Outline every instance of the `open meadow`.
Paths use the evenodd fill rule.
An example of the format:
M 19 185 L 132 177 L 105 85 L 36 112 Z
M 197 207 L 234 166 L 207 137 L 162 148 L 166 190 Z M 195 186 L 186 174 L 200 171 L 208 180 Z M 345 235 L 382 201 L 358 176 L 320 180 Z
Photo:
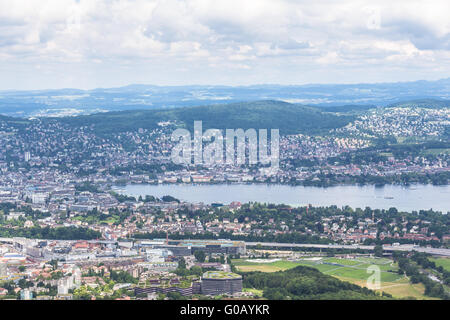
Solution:
M 436 262 L 434 263 L 438 266 L 441 266 L 446 270 L 450 272 L 450 258 L 432 258 L 429 260 Z
M 343 281 L 349 282 L 366 287 L 368 278 L 372 273 L 367 273 L 367 268 L 374 265 L 380 267 L 381 285 L 380 290 L 390 294 L 397 298 L 413 297 L 417 299 L 428 299 L 424 294 L 424 286 L 421 284 L 411 284 L 406 276 L 398 274 L 398 267 L 391 259 L 370 257 L 348 257 L 344 258 L 334 257 L 309 257 L 296 260 L 269 259 L 265 261 L 262 259 L 236 259 L 232 261 L 238 270 L 244 272 L 258 271 L 265 272 L 273 272 L 282 271 L 293 268 L 300 265 L 313 267 L 325 274 L 333 276 Z M 448 261 L 438 261 L 444 264 Z

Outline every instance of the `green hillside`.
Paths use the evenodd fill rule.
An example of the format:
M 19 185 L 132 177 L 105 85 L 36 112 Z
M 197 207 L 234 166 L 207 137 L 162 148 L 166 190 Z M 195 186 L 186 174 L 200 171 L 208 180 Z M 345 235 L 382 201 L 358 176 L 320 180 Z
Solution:
M 0 123 L 7 123 L 7 125 L 20 129 L 26 127 L 30 122 L 29 120 L 22 118 L 18 118 L 1 115 L 0 116 Z
M 175 120 L 180 121 L 187 129 L 192 130 L 195 120 L 203 120 L 203 130 L 210 128 L 224 129 L 228 128 L 233 129 L 241 128 L 246 129 L 251 128 L 280 129 L 280 134 L 311 133 L 317 133 L 344 126 L 353 120 L 353 116 L 338 116 L 334 114 L 321 112 L 318 108 L 302 106 L 276 101 L 256 101 L 258 102 L 225 104 L 195 107 L 189 107 L 166 110 L 144 110 L 113 112 L 68 118 L 64 118 L 60 120 L 73 126 L 92 126 L 97 133 L 106 134 L 114 132 L 133 131 L 139 128 L 150 129 L 155 128 L 160 121 Z
M 400 102 L 390 105 L 390 107 L 420 107 L 424 108 L 437 109 L 441 108 L 450 107 L 450 100 L 427 99 L 426 99 L 416 99 L 418 100 L 404 101 Z

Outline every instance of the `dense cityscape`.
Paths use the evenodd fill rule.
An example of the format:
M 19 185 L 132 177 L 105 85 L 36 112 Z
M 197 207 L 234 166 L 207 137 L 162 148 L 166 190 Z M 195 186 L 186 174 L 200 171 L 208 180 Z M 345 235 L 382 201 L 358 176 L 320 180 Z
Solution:
M 280 143 L 280 170 L 275 171 L 259 166 L 218 165 L 190 167 L 175 165 L 171 162 L 170 154 L 174 144 L 170 135 L 177 126 L 177 121 L 160 122 L 152 129 L 137 128 L 104 134 L 95 126 L 75 126 L 64 121 L 41 119 L 20 121 L 9 118 L 0 119 L 0 164 L 3 187 L 13 188 L 16 193 L 25 191 L 26 187 L 42 184 L 49 188 L 52 184 L 59 186 L 65 183 L 79 184 L 88 181 L 113 184 L 122 183 L 206 183 L 261 182 L 326 186 L 347 183 L 377 184 L 394 183 L 421 183 L 448 184 L 449 162 L 447 131 L 450 114 L 449 107 L 440 110 L 412 107 L 383 109 L 379 111 L 370 111 L 359 116 L 342 128 L 333 129 L 322 135 L 282 135 Z M 393 146 L 379 141 L 389 138 L 399 143 Z
M 214 296 L 257 298 L 270 293 L 251 290 L 247 280 L 239 272 L 239 264 L 259 257 L 275 263 L 280 257 L 280 251 L 264 251 L 260 249 L 277 249 L 279 244 L 286 246 L 281 260 L 301 264 L 309 258 L 326 261 L 326 257 L 357 254 L 356 258 L 372 256 L 379 247 L 383 253 L 421 251 L 425 254 L 448 256 L 449 237 L 447 212 L 428 210 L 405 212 L 393 207 L 389 209 L 338 207 L 293 206 L 255 203 L 191 203 L 167 195 L 160 198 L 150 195 L 135 197 L 117 192 L 114 186 L 130 184 L 189 184 L 262 183 L 321 186 L 340 184 L 403 184 L 418 183 L 447 184 L 450 172 L 447 134 L 450 110 L 411 106 L 370 109 L 354 116 L 346 125 L 317 134 L 282 134 L 280 142 L 280 169 L 275 172 L 261 165 L 242 165 L 182 166 L 171 163 L 170 153 L 174 145 L 170 135 L 182 122 L 175 120 L 160 121 L 152 127 L 108 131 L 110 127 L 98 125 L 77 126 L 68 118 L 1 118 L 0 152 L 0 233 L 2 245 L 2 286 L 0 296 L 7 298 L 32 299 L 178 299 L 188 296 L 203 299 Z M 448 271 L 421 272 L 433 277 L 442 288 L 435 296 L 444 297 L 448 283 Z M 393 296 L 383 291 L 383 298 Z
M 40 314 L 35 306 L 46 308 L 42 315 L 91 315 L 88 305 L 104 313 L 157 317 L 160 310 L 167 319 L 223 318 L 277 318 L 293 312 L 296 317 L 306 314 L 309 301 L 313 316 L 392 316 L 384 307 L 407 299 L 409 304 L 396 305 L 403 317 L 421 307 L 421 301 L 430 300 L 443 304 L 450 299 L 450 50 L 449 3 L 445 1 L 399 0 L 395 2 L 271 0 L 222 1 L 150 0 L 86 0 L 0 1 L 0 313 L 6 317 L 8 304 L 15 314 L 28 318 L 22 311 Z M 381 301 L 382 307 L 363 305 L 363 312 L 357 312 L 355 300 Z

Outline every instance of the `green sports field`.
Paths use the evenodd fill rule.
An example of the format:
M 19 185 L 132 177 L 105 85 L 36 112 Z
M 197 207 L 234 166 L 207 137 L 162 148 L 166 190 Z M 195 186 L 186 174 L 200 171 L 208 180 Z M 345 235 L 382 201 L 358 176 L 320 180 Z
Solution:
M 450 272 L 450 258 L 432 258 L 431 261 L 434 261 L 437 266 L 441 266 L 446 270 Z
M 294 261 L 281 260 L 270 262 L 263 262 L 260 260 L 251 261 L 253 260 L 238 259 L 231 261 L 239 271 L 248 272 L 252 271 L 273 272 L 286 270 L 301 265 L 313 267 L 324 273 L 340 279 L 346 281 L 362 286 L 366 286 L 368 277 L 372 274 L 367 272 L 367 267 L 375 265 L 380 268 L 381 284 L 381 290 L 391 294 L 395 297 L 401 298 L 408 297 L 413 297 L 417 299 L 427 299 L 424 295 L 424 288 L 422 284 L 416 284 L 412 285 L 406 277 L 397 273 L 398 267 L 392 260 L 384 258 L 366 257 L 347 258 L 329 257 L 316 257 L 314 258 L 305 258 Z
M 244 272 L 254 271 L 271 272 L 282 271 L 293 268 L 301 264 L 300 263 L 285 260 L 281 260 L 273 262 L 268 263 L 252 262 L 242 259 L 237 259 L 231 261 L 237 267 L 239 271 L 246 271 Z

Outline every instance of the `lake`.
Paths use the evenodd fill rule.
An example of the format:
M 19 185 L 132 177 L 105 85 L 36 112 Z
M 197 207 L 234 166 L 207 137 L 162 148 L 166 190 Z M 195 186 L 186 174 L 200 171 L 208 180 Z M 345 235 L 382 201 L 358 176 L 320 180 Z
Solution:
M 314 206 L 325 206 L 336 205 L 340 207 L 348 205 L 354 208 L 358 207 L 363 209 L 367 206 L 376 209 L 388 209 L 393 206 L 402 211 L 424 210 L 433 209 L 446 213 L 450 211 L 450 186 L 416 185 L 407 186 L 387 185 L 383 187 L 367 186 L 337 186 L 325 188 L 313 187 L 280 185 L 262 184 L 234 184 L 204 185 L 196 184 L 192 185 L 186 184 L 171 184 L 149 185 L 141 184 L 112 187 L 116 192 L 136 197 L 148 195 L 159 197 L 170 195 L 183 201 L 198 203 L 202 202 L 206 204 L 217 203 L 229 204 L 234 201 L 238 201 L 242 203 L 253 202 L 284 204 L 295 206 L 302 206 L 310 204 Z

